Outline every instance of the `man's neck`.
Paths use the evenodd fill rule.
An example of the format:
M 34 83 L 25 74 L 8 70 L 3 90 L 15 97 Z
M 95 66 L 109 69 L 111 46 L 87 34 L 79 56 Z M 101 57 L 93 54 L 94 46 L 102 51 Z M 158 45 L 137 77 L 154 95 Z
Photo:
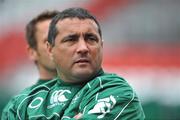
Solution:
M 99 71 L 95 72 L 95 73 L 88 77 L 83 75 L 84 77 L 81 76 L 79 77 L 70 76 L 64 75 L 60 72 L 59 71 L 58 75 L 62 81 L 66 82 L 67 83 L 71 83 L 75 84 L 80 83 L 86 83 L 91 80 L 100 75 L 104 73 L 105 72 L 101 69 L 103 68 L 99 69 Z
M 39 71 L 39 75 L 41 80 L 49 80 L 54 78 L 55 76 L 56 78 L 57 73 L 55 72 L 49 71 L 43 70 L 45 71 Z

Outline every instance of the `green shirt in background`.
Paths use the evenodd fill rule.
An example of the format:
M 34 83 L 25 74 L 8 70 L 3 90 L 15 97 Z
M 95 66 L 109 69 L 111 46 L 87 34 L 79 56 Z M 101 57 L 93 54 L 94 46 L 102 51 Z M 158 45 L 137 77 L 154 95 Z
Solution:
M 102 70 L 94 79 L 85 84 L 79 85 L 75 84 L 71 84 L 63 82 L 60 78 L 57 78 L 44 84 L 39 85 L 29 90 L 25 89 L 18 97 L 14 98 L 13 102 L 9 102 L 9 107 L 5 109 L 2 116 L 2 120 L 25 120 L 29 119 L 30 120 L 34 120 L 38 119 L 45 120 L 49 119 L 56 120 L 75 120 L 79 114 L 81 117 L 78 119 L 87 120 L 99 120 L 97 119 L 106 120 L 143 120 L 145 117 L 139 100 L 135 92 L 130 86 L 123 78 L 119 77 L 115 74 L 111 74 L 105 73 Z

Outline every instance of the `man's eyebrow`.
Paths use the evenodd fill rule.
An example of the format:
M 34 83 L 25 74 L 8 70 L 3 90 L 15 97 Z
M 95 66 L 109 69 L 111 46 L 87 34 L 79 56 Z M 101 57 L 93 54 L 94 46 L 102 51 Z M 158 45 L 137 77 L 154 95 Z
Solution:
M 76 37 L 80 35 L 73 33 L 75 34 L 70 34 L 64 37 Z
M 83 36 L 86 37 L 84 36 L 88 37 L 86 36 L 90 37 L 94 37 L 98 38 L 98 35 L 94 33 L 90 32 L 86 33 L 84 33 Z
M 64 35 L 63 40 L 65 40 L 69 38 L 78 38 L 80 36 L 77 34 L 70 34 L 65 36 Z
M 97 36 L 97 35 L 91 32 L 86 32 L 88 33 L 84 33 L 83 35 L 96 36 Z

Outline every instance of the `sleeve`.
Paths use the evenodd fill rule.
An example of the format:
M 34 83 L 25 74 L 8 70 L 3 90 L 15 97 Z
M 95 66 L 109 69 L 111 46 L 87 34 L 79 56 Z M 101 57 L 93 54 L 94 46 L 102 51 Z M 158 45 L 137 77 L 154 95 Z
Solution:
M 22 98 L 23 98 L 28 95 L 28 92 L 34 87 L 29 87 L 27 88 L 22 91 L 17 95 L 13 97 L 12 96 L 12 100 L 11 98 L 10 100 L 3 110 L 1 118 L 1 120 L 19 120 L 17 112 L 17 107 L 22 100 Z
M 16 118 L 16 114 L 17 116 L 16 112 L 15 107 L 14 109 L 15 105 L 15 102 L 17 98 L 18 97 L 13 97 L 8 103 L 3 110 L 1 118 L 1 120 L 15 120 Z
M 82 108 L 79 113 L 73 118 L 76 118 L 80 120 L 89 120 L 93 119 L 112 120 L 144 120 L 145 118 L 145 116 L 142 107 L 138 98 L 136 94 L 126 81 L 120 82 L 122 83 L 116 82 L 105 85 L 107 84 L 103 85 L 105 86 L 101 85 L 100 87 L 92 89 L 90 89 L 89 93 L 87 93 L 86 97 L 83 98 L 81 104 L 80 103 L 80 108 Z

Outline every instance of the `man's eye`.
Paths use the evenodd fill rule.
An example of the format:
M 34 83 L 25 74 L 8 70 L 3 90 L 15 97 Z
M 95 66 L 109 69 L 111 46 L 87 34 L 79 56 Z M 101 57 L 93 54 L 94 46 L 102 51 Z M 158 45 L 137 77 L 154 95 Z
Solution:
M 74 41 L 76 39 L 70 38 L 69 38 L 64 41 Z
M 92 36 L 90 36 L 89 39 L 92 40 L 97 40 L 97 38 Z
M 86 40 L 98 41 L 98 38 L 96 36 L 90 35 L 86 35 L 85 37 L 85 41 Z
M 66 42 L 72 42 L 77 40 L 79 38 L 76 36 L 68 36 L 70 37 L 65 37 L 63 41 Z

